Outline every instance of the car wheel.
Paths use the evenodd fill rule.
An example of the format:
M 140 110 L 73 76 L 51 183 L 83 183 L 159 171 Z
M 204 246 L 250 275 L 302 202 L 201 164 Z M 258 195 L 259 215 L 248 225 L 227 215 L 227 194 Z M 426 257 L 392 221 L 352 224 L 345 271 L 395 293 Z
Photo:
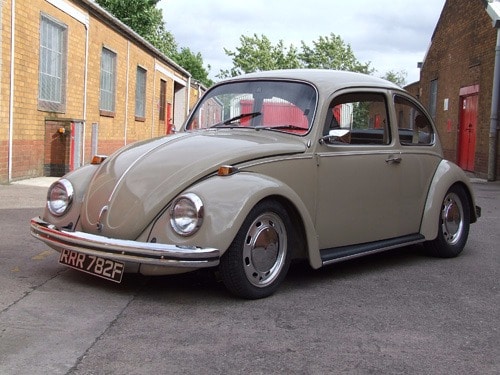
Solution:
M 291 238 L 292 234 L 290 220 L 286 211 L 280 204 L 274 201 L 263 201 L 253 208 L 244 222 L 228 250 L 224 253 L 219 266 L 220 277 L 228 290 L 235 295 L 249 299 L 256 299 L 266 297 L 275 292 L 285 277 L 289 267 L 291 258 L 290 253 Z
M 450 188 L 446 194 L 442 203 L 439 221 L 438 235 L 436 239 L 424 243 L 425 248 L 431 255 L 444 258 L 449 258 L 457 256 L 462 252 L 468 237 L 470 222 L 470 211 L 467 197 L 463 188 L 455 185 Z

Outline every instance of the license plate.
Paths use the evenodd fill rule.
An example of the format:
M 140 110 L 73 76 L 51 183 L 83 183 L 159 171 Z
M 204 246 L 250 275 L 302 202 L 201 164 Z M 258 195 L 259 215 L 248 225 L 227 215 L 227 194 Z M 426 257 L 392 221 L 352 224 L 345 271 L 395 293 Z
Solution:
M 72 268 L 106 279 L 115 282 L 120 283 L 124 272 L 124 263 L 119 262 L 91 255 L 75 252 L 67 249 L 63 249 L 60 254 L 59 263 L 63 264 Z

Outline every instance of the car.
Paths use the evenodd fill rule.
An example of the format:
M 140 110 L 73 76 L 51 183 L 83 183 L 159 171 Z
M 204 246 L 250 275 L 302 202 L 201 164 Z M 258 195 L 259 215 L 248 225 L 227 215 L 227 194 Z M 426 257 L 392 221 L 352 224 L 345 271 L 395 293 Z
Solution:
M 119 283 L 126 272 L 153 275 L 175 274 L 211 268 L 231 293 L 241 298 L 256 299 L 272 295 L 284 280 L 292 260 L 305 260 L 314 269 L 357 257 L 415 244 L 434 256 L 447 258 L 459 255 L 465 247 L 471 223 L 477 222 L 480 214 L 469 179 L 459 167 L 445 159 L 433 121 L 419 101 L 395 84 L 369 75 L 342 71 L 298 69 L 251 73 L 217 83 L 208 90 L 192 110 L 181 130 L 174 134 L 127 145 L 108 157 L 96 155 L 89 164 L 69 173 L 52 184 L 48 191 L 46 206 L 42 216 L 33 218 L 30 225 L 32 235 L 59 252 L 59 263 Z

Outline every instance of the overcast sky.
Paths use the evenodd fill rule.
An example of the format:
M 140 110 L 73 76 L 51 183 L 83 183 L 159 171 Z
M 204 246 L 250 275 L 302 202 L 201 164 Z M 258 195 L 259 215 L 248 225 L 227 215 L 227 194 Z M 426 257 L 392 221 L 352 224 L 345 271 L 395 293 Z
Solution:
M 418 62 L 423 60 L 433 32 L 446 0 L 250 0 L 160 0 L 158 7 L 162 9 L 167 31 L 172 33 L 180 47 L 189 47 L 194 54 L 200 52 L 206 66 L 211 65 L 210 76 L 213 80 L 220 70 L 232 67 L 232 59 L 224 53 L 224 48 L 234 51 L 240 44 L 240 36 L 266 35 L 274 45 L 281 39 L 287 47 L 291 44 L 300 49 L 301 40 L 310 46 L 321 36 L 328 36 L 333 33 L 341 37 L 352 49 L 357 59 L 363 63 L 370 62 L 377 76 L 383 76 L 388 71 L 407 71 L 407 84 L 419 80 Z

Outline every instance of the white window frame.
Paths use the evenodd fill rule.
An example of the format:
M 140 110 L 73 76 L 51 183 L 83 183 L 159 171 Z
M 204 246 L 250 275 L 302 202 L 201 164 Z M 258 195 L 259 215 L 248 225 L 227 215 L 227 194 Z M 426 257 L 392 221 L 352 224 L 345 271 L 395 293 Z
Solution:
M 45 111 L 64 113 L 66 109 L 66 101 L 67 49 L 67 25 L 64 24 L 47 15 L 42 13 L 40 18 L 39 73 L 38 96 L 38 109 Z
M 137 66 L 136 77 L 136 81 L 135 104 L 135 114 L 136 120 L 145 120 L 146 110 L 146 92 L 147 74 L 147 70 L 141 66 Z
M 100 93 L 100 101 L 99 105 L 101 115 L 108 116 L 114 116 L 115 112 L 116 86 L 116 64 L 117 54 L 109 48 L 103 47 L 101 52 Z

